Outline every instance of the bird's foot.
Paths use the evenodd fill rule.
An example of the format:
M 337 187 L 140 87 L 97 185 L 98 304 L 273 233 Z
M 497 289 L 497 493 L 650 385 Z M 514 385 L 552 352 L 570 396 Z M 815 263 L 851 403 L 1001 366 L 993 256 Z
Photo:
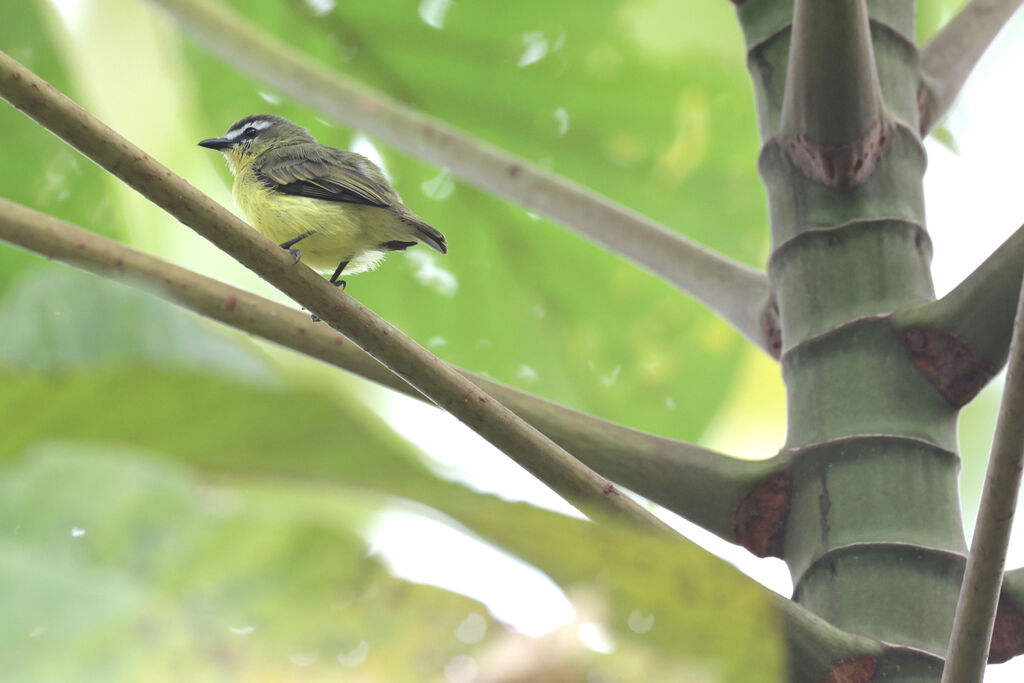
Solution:
M 296 263 L 300 262 L 301 254 L 298 249 L 285 247 L 282 244 L 282 246 L 289 254 L 293 256 L 295 264 Z
M 331 280 L 330 283 L 344 291 L 348 283 L 344 280 Z

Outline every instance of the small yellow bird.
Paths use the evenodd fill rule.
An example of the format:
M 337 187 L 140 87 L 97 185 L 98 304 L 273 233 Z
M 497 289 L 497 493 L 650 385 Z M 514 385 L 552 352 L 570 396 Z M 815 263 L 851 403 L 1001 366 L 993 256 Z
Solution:
M 446 237 L 407 208 L 376 165 L 359 154 L 320 144 L 304 128 L 280 116 L 257 113 L 235 122 L 223 137 L 206 139 L 197 144 L 223 153 L 234 176 L 233 197 L 254 227 L 315 269 L 333 273 L 330 283 L 343 287 L 342 273 L 354 274 L 375 268 L 389 251 L 401 251 L 420 242 L 445 255 L 447 251 Z

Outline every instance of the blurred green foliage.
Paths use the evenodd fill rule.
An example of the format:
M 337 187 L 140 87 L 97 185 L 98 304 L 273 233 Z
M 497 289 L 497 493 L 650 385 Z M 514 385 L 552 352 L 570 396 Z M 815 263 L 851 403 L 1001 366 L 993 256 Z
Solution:
M 782 669 L 777 618 L 762 591 L 694 546 L 641 539 L 613 525 L 599 527 L 477 492 L 439 477 L 367 405 L 360 385 L 339 384 L 323 365 L 278 364 L 258 346 L 145 296 L 0 245 L 0 679 L 41 681 L 292 680 L 442 681 L 453 658 L 472 655 L 483 673 L 513 637 L 494 621 L 477 644 L 452 636 L 462 618 L 487 609 L 466 597 L 393 578 L 367 550 L 366 533 L 377 513 L 398 501 L 415 501 L 546 572 L 566 589 L 590 591 L 617 645 L 611 656 L 572 646 L 535 658 L 580 680 L 775 681 Z M 762 265 L 767 243 L 764 197 L 756 172 L 757 131 L 740 38 L 729 4 L 720 0 L 601 0 L 589 3 L 388 1 L 368 3 L 231 0 L 247 17 L 323 62 L 481 138 L 576 180 L 743 262 Z M 618 422 L 688 440 L 697 440 L 731 390 L 745 344 L 727 326 L 675 289 L 571 233 L 468 186 L 439 170 L 376 144 L 376 150 L 407 204 L 449 236 L 450 256 L 410 252 L 351 282 L 349 291 L 447 360 Z M 178 36 L 162 14 L 114 0 L 36 1 L 5 3 L 0 12 L 0 47 L 59 88 L 145 141 L 209 138 L 250 112 L 271 111 L 303 123 L 326 144 L 367 149 L 375 141 L 277 95 Z M 0 176 L 5 197 L 203 270 L 210 264 L 184 227 L 145 218 L 119 183 L 12 108 L 0 105 Z M 229 179 L 220 161 L 190 143 L 160 150 L 161 159 L 220 197 Z

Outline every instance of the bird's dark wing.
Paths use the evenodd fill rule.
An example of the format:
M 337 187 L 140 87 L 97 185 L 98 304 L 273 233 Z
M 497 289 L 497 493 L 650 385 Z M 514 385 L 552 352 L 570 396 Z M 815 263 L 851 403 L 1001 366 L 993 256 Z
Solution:
M 361 157 L 333 148 L 313 143 L 286 146 L 266 152 L 257 163 L 255 170 L 261 181 L 274 190 L 290 194 L 327 200 L 387 207 L 397 203 L 397 197 L 381 176 L 378 180 L 370 176 L 381 174 L 369 161 Z

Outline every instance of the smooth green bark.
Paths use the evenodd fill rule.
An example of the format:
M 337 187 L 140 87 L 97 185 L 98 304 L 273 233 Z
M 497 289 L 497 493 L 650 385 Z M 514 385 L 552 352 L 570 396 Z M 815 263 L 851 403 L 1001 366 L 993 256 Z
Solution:
M 894 680 L 937 680 L 941 670 L 934 662 L 945 655 L 965 554 L 957 486 L 956 411 L 916 366 L 890 316 L 892 312 L 935 300 L 929 269 L 931 247 L 925 228 L 922 181 L 926 160 L 918 133 L 916 48 L 907 36 L 913 35 L 913 2 L 874 3 L 752 0 L 740 6 L 764 145 L 759 162 L 769 198 L 773 243 L 769 274 L 782 322 L 782 370 L 787 389 L 789 420 L 786 451 L 793 454 L 791 507 L 783 555 L 794 577 L 794 599 L 845 631 L 904 645 L 921 654 L 921 670 L 905 668 L 887 673 Z M 792 140 L 795 135 L 811 136 L 827 168 L 829 156 L 849 165 L 845 174 L 822 175 L 793 153 Z M 883 659 L 865 652 L 870 659 L 846 661 L 851 681 L 881 674 Z M 867 126 L 874 116 L 890 132 L 881 137 Z M 857 163 L 876 165 L 854 179 Z M 816 33 L 805 19 L 812 17 L 823 32 Z

